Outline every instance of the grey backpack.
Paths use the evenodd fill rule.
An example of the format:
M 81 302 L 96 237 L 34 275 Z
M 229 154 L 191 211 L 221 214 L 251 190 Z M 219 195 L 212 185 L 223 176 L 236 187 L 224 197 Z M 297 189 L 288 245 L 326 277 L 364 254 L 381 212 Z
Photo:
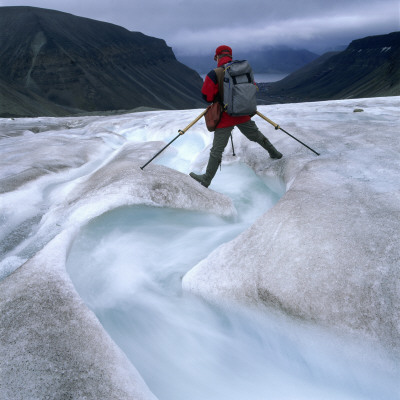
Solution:
M 226 112 L 232 116 L 242 116 L 255 114 L 257 107 L 256 97 L 257 87 L 254 81 L 254 76 L 250 64 L 245 60 L 241 60 L 239 61 L 234 61 L 226 64 L 222 67 L 215 69 L 218 78 L 219 86 L 220 98 Z

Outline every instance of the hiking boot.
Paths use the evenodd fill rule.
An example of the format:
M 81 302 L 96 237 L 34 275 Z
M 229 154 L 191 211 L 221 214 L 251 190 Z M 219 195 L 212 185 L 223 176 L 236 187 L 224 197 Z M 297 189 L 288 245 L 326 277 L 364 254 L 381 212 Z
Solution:
M 218 167 L 220 164 L 221 160 L 219 160 L 211 155 L 210 156 L 206 170 L 205 174 L 201 175 L 196 174 L 192 172 L 189 175 L 194 179 L 203 185 L 204 187 L 208 188 L 217 171 Z
M 204 181 L 204 176 L 206 175 L 202 174 L 204 175 L 199 175 L 192 172 L 189 175 L 194 179 L 200 183 L 205 187 L 207 187 L 210 185 L 208 184 Z
M 260 143 L 259 143 L 263 148 L 267 150 L 271 158 L 275 159 L 279 159 L 282 158 L 282 154 L 272 145 L 268 139 L 264 137 Z

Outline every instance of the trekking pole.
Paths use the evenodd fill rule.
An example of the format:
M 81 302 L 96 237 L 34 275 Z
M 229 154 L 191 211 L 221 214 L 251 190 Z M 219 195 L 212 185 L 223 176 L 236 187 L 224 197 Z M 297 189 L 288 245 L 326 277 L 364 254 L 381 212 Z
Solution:
M 142 170 L 152 161 L 160 154 L 169 146 L 179 137 L 182 135 L 189 129 L 197 122 L 202 118 L 207 111 L 207 109 L 205 109 L 200 115 L 187 126 L 182 130 L 178 130 L 179 134 L 164 147 L 147 162 L 141 167 L 140 167 Z
M 279 129 L 297 141 L 310 150 L 319 156 L 320 154 L 292 135 L 283 129 L 277 124 L 268 118 L 258 111 L 256 111 L 256 114 L 269 123 L 274 126 L 277 131 Z
M 231 155 L 236 156 L 234 148 L 233 140 L 232 133 L 230 135 L 231 139 L 232 149 L 232 151 L 233 154 Z

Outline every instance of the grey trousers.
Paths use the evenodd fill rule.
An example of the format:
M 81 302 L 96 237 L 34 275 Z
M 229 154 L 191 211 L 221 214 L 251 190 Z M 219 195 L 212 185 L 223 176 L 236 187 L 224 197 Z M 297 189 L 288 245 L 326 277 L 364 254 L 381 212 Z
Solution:
M 221 161 L 223 152 L 229 140 L 231 132 L 235 126 L 217 129 L 216 129 L 214 133 L 213 145 L 210 151 L 210 155 Z M 261 143 L 265 137 L 259 130 L 257 126 L 254 121 L 251 120 L 246 122 L 236 125 L 241 132 L 243 134 L 250 140 L 254 142 Z

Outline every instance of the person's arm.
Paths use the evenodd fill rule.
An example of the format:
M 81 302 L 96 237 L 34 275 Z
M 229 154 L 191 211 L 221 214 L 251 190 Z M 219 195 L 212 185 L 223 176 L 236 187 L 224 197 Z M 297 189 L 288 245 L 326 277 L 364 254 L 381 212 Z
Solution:
M 218 82 L 217 76 L 214 70 L 211 70 L 207 75 L 204 81 L 203 86 L 201 92 L 204 100 L 209 103 L 212 103 L 214 100 L 219 91 Z

